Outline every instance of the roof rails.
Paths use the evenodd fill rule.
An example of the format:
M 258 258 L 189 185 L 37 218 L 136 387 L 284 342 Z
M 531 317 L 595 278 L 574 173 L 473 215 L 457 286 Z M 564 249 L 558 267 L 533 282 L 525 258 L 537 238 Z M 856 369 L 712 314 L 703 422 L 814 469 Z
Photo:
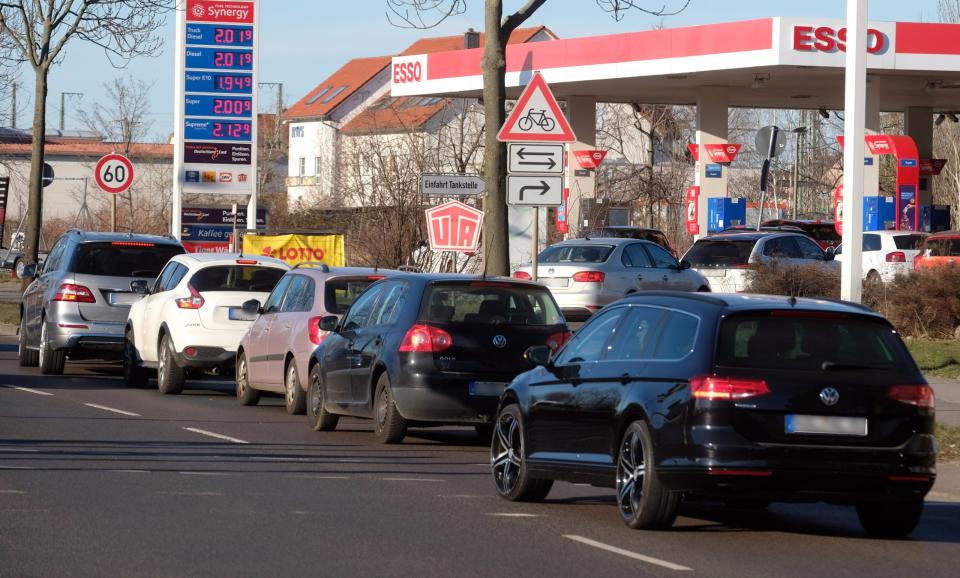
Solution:
M 330 273 L 330 267 L 326 263 L 318 261 L 308 261 L 299 263 L 292 268 L 294 269 L 310 267 L 318 267 L 322 273 Z
M 416 266 L 404 265 L 400 266 L 395 269 L 402 272 L 413 273 L 422 273 L 424 272 L 422 268 Z

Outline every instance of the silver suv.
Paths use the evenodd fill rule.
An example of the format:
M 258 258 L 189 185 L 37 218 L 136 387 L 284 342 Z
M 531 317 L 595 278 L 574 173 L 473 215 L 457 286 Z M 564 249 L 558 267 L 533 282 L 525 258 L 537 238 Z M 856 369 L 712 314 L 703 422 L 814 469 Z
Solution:
M 23 295 L 19 336 L 19 366 L 39 366 L 43 374 L 62 374 L 67 356 L 73 359 L 119 359 L 123 349 L 125 324 L 131 304 L 143 297 L 141 288 L 150 285 L 170 258 L 185 252 L 183 246 L 171 237 L 71 230 L 58 239 L 39 273 L 32 264 L 25 269 L 25 276 L 34 278 Z

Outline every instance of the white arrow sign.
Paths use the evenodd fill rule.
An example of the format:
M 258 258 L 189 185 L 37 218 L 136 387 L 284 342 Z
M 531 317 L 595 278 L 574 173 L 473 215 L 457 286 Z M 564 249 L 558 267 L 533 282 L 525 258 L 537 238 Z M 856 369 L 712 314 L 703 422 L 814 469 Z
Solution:
M 564 183 L 563 176 L 522 176 L 508 175 L 507 179 L 508 199 L 508 205 L 537 207 L 544 206 L 558 206 L 562 205 Z
M 508 169 L 510 173 L 519 174 L 562 174 L 564 170 L 563 162 L 565 146 L 553 144 L 541 144 L 511 143 L 507 147 L 509 160 Z

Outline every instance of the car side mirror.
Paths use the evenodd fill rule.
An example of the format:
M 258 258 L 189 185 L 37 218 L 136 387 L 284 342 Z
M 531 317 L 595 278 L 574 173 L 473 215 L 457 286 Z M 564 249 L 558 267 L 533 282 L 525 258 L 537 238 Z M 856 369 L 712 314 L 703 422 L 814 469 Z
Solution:
M 257 299 L 252 299 L 247 301 L 242 304 L 242 311 L 249 316 L 259 315 L 263 313 L 263 309 L 261 304 Z
M 836 253 L 830 247 L 825 253 L 825 261 L 830 262 L 830 261 L 834 261 L 836 256 Z
M 22 271 L 21 277 L 25 278 L 32 279 L 37 277 L 38 267 L 36 263 L 31 263 L 23 266 Z
M 319 329 L 326 332 L 336 332 L 339 324 L 339 317 L 330 315 L 332 316 L 325 316 L 320 319 L 318 323 Z
M 531 346 L 525 351 L 524 356 L 527 361 L 539 367 L 551 368 L 551 349 L 547 346 Z
M 148 285 L 148 281 L 144 280 L 135 280 L 130 283 L 130 287 L 133 292 L 140 295 L 145 295 L 149 293 Z
M 679 267 L 678 267 L 680 271 L 687 270 L 692 268 L 692 264 L 688 261 L 684 260 L 680 260 L 682 261 L 679 261 Z

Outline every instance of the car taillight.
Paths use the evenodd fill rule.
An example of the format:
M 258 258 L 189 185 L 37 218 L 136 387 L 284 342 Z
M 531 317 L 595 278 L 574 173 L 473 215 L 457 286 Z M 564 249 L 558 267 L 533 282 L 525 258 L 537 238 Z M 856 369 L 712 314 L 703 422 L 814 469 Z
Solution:
M 259 261 L 253 260 L 249 260 L 239 259 L 235 262 L 240 265 L 257 265 Z
M 520 280 L 532 280 L 532 275 L 526 272 L 522 271 L 517 271 L 512 274 L 513 278 Z
M 768 394 L 770 390 L 765 380 L 759 379 L 744 379 L 709 376 L 694 377 L 690 380 L 693 397 L 698 399 L 715 400 L 738 400 Z
M 177 299 L 175 301 L 179 309 L 199 309 L 203 306 L 205 301 L 192 285 L 187 285 L 192 297 Z
M 452 336 L 447 332 L 438 328 L 422 324 L 412 325 L 405 335 L 399 347 L 399 352 L 414 352 L 435 353 L 444 351 L 452 346 Z
M 547 345 L 553 352 L 557 351 L 572 337 L 573 333 L 569 331 L 562 332 L 551 335 L 547 340 Z
M 155 247 L 155 244 L 146 242 L 131 242 L 112 242 L 111 244 L 112 246 L 131 247 Z
M 369 281 L 378 281 L 386 278 L 382 275 L 372 275 L 367 277 Z
M 913 264 L 914 270 L 919 270 L 919 266 L 921 261 L 921 254 L 917 254 L 914 258 Z
M 325 338 L 329 335 L 329 332 L 320 330 L 319 323 L 322 318 L 323 317 L 317 316 L 309 319 L 308 324 L 308 333 L 310 341 L 315 345 L 320 345 Z
M 885 260 L 890 263 L 906 263 L 906 257 L 905 253 L 899 251 L 887 253 Z
M 591 283 L 600 283 L 604 282 L 605 274 L 599 271 L 582 271 L 573 275 L 572 279 L 574 282 Z
M 890 387 L 887 393 L 888 397 L 895 401 L 920 408 L 935 409 L 935 398 L 933 390 L 929 385 L 902 385 Z
M 65 283 L 58 288 L 58 292 L 54 296 L 53 301 L 84 303 L 95 303 L 96 300 L 91 290 L 85 286 L 73 284 Z

